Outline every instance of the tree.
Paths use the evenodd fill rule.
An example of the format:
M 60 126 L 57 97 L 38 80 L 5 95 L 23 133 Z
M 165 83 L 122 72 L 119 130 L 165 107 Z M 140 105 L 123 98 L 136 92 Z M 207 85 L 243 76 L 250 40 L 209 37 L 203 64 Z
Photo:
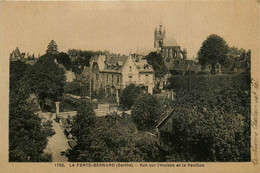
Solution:
M 152 52 L 150 53 L 146 56 L 147 62 L 151 65 L 152 65 L 153 68 L 155 72 L 155 78 L 159 80 L 159 84 L 161 80 L 165 75 L 166 73 L 167 75 L 167 69 L 164 62 L 163 58 L 161 54 L 156 52 Z
M 47 47 L 46 54 L 50 54 L 53 55 L 58 54 L 58 47 L 55 41 L 53 40 L 51 40 L 51 41 L 48 45 Z
M 213 35 L 208 36 L 206 40 L 202 43 L 202 47 L 200 49 L 198 53 L 198 58 L 200 65 L 201 63 L 202 68 L 205 68 L 206 65 L 211 65 L 211 74 L 215 74 L 215 68 L 218 63 L 223 64 L 227 56 L 228 48 L 228 47 L 224 39 L 221 37 L 215 34 L 211 34 Z
M 59 53 L 57 55 L 57 61 L 58 63 L 63 65 L 67 70 L 70 70 L 72 66 L 72 63 L 70 58 L 69 55 L 63 52 Z
M 26 73 L 23 80 L 26 89 L 30 90 L 30 92 L 36 94 L 41 104 L 42 109 L 43 109 L 47 98 L 53 101 L 57 101 L 58 97 L 63 93 L 63 88 L 65 84 L 65 74 L 64 70 L 60 68 L 55 64 L 54 60 L 55 56 L 48 54 L 47 54 L 40 57 L 34 66 L 31 67 Z
M 74 134 L 77 140 L 77 145 L 68 151 L 67 154 L 69 161 L 94 162 L 111 162 L 150 161 L 159 161 L 159 150 L 156 144 L 156 138 L 145 133 L 141 133 L 137 132 L 135 125 L 129 120 L 121 118 L 115 113 L 113 113 L 104 117 L 93 117 L 95 121 L 90 121 L 91 114 L 90 108 L 86 113 L 75 119 L 72 129 L 76 129 Z
M 51 161 L 51 155 L 45 154 L 43 152 L 47 144 L 47 138 L 55 134 L 52 128 L 51 122 L 49 121 L 42 123 L 41 119 L 34 113 L 36 109 L 33 105 L 33 100 L 30 100 L 28 93 L 21 88 L 16 88 L 11 90 L 10 94 L 9 115 L 9 161 L 14 162 L 34 162 Z
M 53 130 L 51 121 L 47 121 L 43 122 L 35 112 L 38 111 L 38 103 L 34 96 L 34 93 L 29 93 L 31 85 L 25 85 L 24 81 L 25 77 L 28 73 L 33 72 L 31 66 L 24 63 L 20 61 L 10 61 L 10 82 L 9 105 L 9 161 L 14 162 L 37 162 L 50 161 L 52 160 L 51 155 L 42 153 L 48 142 L 47 138 L 55 134 Z
M 83 152 L 87 149 L 85 148 L 90 145 L 90 141 L 89 138 L 90 132 L 94 125 L 95 115 L 92 104 L 90 102 L 86 102 L 79 105 L 77 112 L 77 116 L 73 117 L 71 128 L 71 133 L 75 138 L 77 141 L 77 145 L 71 149 L 68 150 L 66 154 L 70 162 L 71 161 L 81 161 L 79 158 L 82 152 Z
M 74 59 L 72 63 L 72 65 L 73 71 L 79 74 L 84 70 L 82 69 L 86 66 L 89 66 L 89 62 L 91 58 L 95 55 L 99 55 L 103 54 L 108 53 L 107 51 L 101 52 L 103 51 L 97 51 L 74 49 L 69 49 L 68 51 L 68 55 Z
M 174 107 L 175 109 L 171 119 L 172 125 L 172 146 L 169 148 L 174 148 L 175 152 L 172 152 L 180 156 L 182 161 L 250 161 L 250 94 L 246 92 L 240 85 L 235 88 L 229 88 L 229 89 L 200 91 L 192 90 L 194 91 L 177 92 Z M 173 161 L 175 156 L 174 156 L 168 161 Z M 168 155 L 172 155 L 170 151 Z
M 21 85 L 20 84 L 24 76 L 24 75 L 26 72 L 30 67 L 30 65 L 29 65 L 24 62 L 20 61 L 10 61 L 10 90 L 12 90 L 16 88 L 19 88 L 17 87 Z
M 163 113 L 162 106 L 160 102 L 155 96 L 148 94 L 147 94 L 137 98 L 137 99 L 133 105 L 131 115 L 134 122 L 140 130 L 145 130 L 154 129 L 157 124 L 159 120 L 159 119 Z
M 79 74 L 75 80 L 75 82 L 79 84 L 80 88 L 80 90 L 79 95 L 83 97 L 85 96 L 89 96 L 90 94 L 90 81 L 89 76 L 88 76 L 81 74 L 80 75 Z
M 133 105 L 138 96 L 140 96 L 143 92 L 141 87 L 137 85 L 133 84 L 128 85 L 125 89 L 124 88 L 120 96 L 120 104 L 129 109 L 131 109 L 131 108 Z

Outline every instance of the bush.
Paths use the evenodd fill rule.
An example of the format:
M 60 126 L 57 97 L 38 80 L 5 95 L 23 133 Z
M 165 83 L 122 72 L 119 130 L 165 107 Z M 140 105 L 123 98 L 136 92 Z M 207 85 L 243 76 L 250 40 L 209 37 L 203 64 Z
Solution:
M 89 118 L 86 111 L 85 116 L 74 119 L 76 120 L 72 127 L 73 131 L 76 128 L 78 133 L 74 134 L 77 140 L 77 145 L 68 151 L 67 154 L 69 161 L 94 162 L 128 162 L 159 161 L 159 149 L 156 144 L 156 138 L 146 133 L 138 132 L 135 125 L 130 120 L 124 119 L 120 117 L 115 113 L 113 113 L 104 117 L 93 117 L 93 121 L 89 121 Z
M 70 83 L 66 83 L 64 87 L 64 93 L 68 93 L 76 95 L 80 95 L 80 84 L 77 82 L 68 82 Z
M 202 75 L 176 76 L 172 76 L 168 79 L 168 83 L 169 83 L 167 87 L 169 89 L 174 89 L 174 91 L 194 90 L 201 91 L 206 91 L 217 90 L 228 89 L 232 88 L 241 87 L 246 90 L 250 89 L 250 74 L 237 74 L 235 75 Z
M 125 107 L 129 109 L 131 109 L 131 108 L 133 105 L 135 101 L 143 92 L 141 87 L 137 85 L 131 84 L 127 86 L 122 92 L 120 96 L 120 104 Z
M 160 94 L 161 93 L 161 89 L 160 89 L 156 87 L 154 88 L 153 89 L 153 94 Z
M 10 91 L 9 118 L 9 162 L 35 162 L 46 161 L 43 156 L 43 152 L 47 145 L 48 141 L 48 137 L 51 137 L 54 133 L 50 120 L 43 124 L 41 119 L 38 115 L 34 113 L 35 108 L 32 107 L 32 102 L 28 100 L 29 96 L 26 93 L 22 92 L 20 90 Z M 50 156 L 46 157 L 50 159 Z
M 149 94 L 147 94 L 138 98 L 133 105 L 131 115 L 134 122 L 140 130 L 147 130 L 154 129 L 158 122 L 160 118 L 161 114 L 163 114 L 163 112 L 161 104 L 158 99 L 154 96 Z
M 173 135 L 172 139 L 173 147 L 180 154 L 186 155 L 185 160 L 188 161 L 250 161 L 250 95 L 242 90 L 237 89 L 223 90 L 219 92 L 198 92 L 190 91 L 179 93 L 174 105 L 175 109 L 172 120 Z

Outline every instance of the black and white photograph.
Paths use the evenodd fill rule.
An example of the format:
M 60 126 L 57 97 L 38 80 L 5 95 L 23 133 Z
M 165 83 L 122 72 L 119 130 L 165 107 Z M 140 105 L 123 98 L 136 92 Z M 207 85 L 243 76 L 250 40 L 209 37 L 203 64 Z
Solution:
M 248 1 L 160 1 L 138 2 L 129 1 L 123 2 L 54 1 L 0 2 L 1 26 L 1 60 L 6 60 L 1 65 L 1 69 L 7 69 L 7 80 L 5 84 L 8 88 L 6 126 L 8 163 L 24 162 L 29 163 L 52 163 L 53 167 L 85 164 L 108 167 L 141 167 L 153 162 L 162 167 L 176 167 L 176 163 L 183 163 L 182 167 L 204 167 L 209 163 L 245 163 L 258 166 L 257 119 L 259 84 L 259 11 L 257 1 Z M 242 172 L 256 171 L 255 167 Z

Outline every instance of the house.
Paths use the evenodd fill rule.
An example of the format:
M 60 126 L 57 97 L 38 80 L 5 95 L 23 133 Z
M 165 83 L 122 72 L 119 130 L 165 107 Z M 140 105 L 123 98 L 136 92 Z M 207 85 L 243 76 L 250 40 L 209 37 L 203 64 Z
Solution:
M 129 56 L 119 56 L 115 55 L 111 56 L 101 55 L 95 55 L 90 61 L 90 68 L 91 88 L 98 93 L 100 89 L 104 89 L 106 95 L 114 95 L 118 98 L 121 91 L 128 85 L 132 83 L 138 85 L 142 85 L 146 92 L 152 94 L 154 86 L 154 71 L 152 67 L 148 64 L 146 60 L 137 57 Z
M 161 120 L 157 126 L 156 126 L 158 134 L 158 139 L 157 141 L 160 146 L 169 146 L 171 144 L 173 137 L 172 138 L 173 126 L 172 121 L 174 112 L 174 108 L 165 118 Z

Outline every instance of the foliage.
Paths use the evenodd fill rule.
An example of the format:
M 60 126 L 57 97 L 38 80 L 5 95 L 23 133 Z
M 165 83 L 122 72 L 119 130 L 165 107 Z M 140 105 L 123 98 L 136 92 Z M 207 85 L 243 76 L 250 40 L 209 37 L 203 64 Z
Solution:
M 151 65 L 152 65 L 153 68 L 155 72 L 155 78 L 159 79 L 160 80 L 164 77 L 167 72 L 167 69 L 164 62 L 163 58 L 161 54 L 156 52 L 152 52 L 150 53 L 146 56 L 147 62 Z
M 94 117 L 94 121 L 84 121 L 89 117 L 86 113 L 83 119 L 84 123 L 78 121 L 72 126 L 72 130 L 74 127 L 80 127 L 76 129 L 78 129 L 79 133 L 74 133 L 77 140 L 77 144 L 75 147 L 68 151 L 67 155 L 70 161 L 91 162 L 114 162 L 143 161 L 152 161 L 159 160 L 159 150 L 156 144 L 155 138 L 147 134 L 143 133 L 138 133 L 134 124 L 129 120 L 123 119 L 115 113 L 104 117 Z M 80 125 L 78 126 L 78 122 Z
M 63 65 L 67 70 L 70 70 L 72 65 L 71 66 L 72 63 L 70 58 L 69 55 L 63 52 L 59 53 L 57 55 L 57 61 L 58 63 Z
M 76 140 L 80 140 L 80 136 L 84 134 L 88 134 L 92 126 L 93 126 L 95 113 L 92 105 L 90 102 L 84 102 L 86 103 L 81 103 L 78 108 L 77 113 L 77 117 L 76 115 L 73 119 L 72 125 L 73 123 L 71 132 L 72 134 L 72 135 L 79 139 Z
M 248 161 L 250 158 L 250 74 L 236 74 L 238 75 L 198 76 L 192 76 L 192 87 L 190 88 L 188 83 L 190 79 L 182 75 L 182 82 L 176 77 L 170 79 L 172 84 L 171 87 L 174 88 L 176 94 L 173 106 L 175 109 L 173 116 L 172 123 L 172 141 L 178 141 L 177 143 L 173 142 L 174 151 L 170 151 L 169 153 L 175 153 L 175 155 L 169 154 L 168 157 L 169 161 L 176 161 L 176 154 L 181 161 Z
M 179 141 L 177 143 L 173 142 L 173 148 L 182 156 L 185 161 L 248 161 L 250 158 L 250 125 L 249 127 L 250 119 L 250 95 L 241 90 L 238 91 L 234 89 L 235 90 L 223 90 L 217 93 L 211 92 L 200 92 L 189 91 L 178 96 L 174 106 L 176 108 L 173 115 L 172 124 L 173 131 L 172 141 Z
M 89 76 L 87 76 L 80 74 L 82 75 L 78 75 L 76 79 L 73 81 L 76 82 L 80 85 L 80 91 L 79 95 L 82 96 L 89 96 L 90 94 L 90 81 Z
M 24 75 L 26 72 L 30 67 L 31 66 L 21 61 L 10 61 L 10 90 L 12 90 L 18 87 L 20 84 Z
M 14 162 L 26 162 L 24 161 L 30 162 L 51 161 L 51 155 L 42 154 L 47 144 L 47 137 L 52 136 L 55 132 L 53 131 L 51 123 L 47 122 L 42 124 L 40 118 L 34 113 L 36 108 L 32 107 L 33 103 L 31 103 L 27 93 L 18 88 L 16 88 L 10 92 L 9 119 L 9 161 Z
M 217 63 L 223 64 L 223 63 L 227 57 L 228 47 L 224 39 L 221 37 L 215 34 L 213 34 L 209 36 L 208 35 L 207 39 L 203 42 L 201 47 L 198 53 L 198 59 L 203 69 L 204 69 L 206 65 L 211 65 L 211 73 L 214 74 L 215 74 L 215 67 Z
M 64 89 L 64 93 L 68 93 L 73 94 L 75 95 L 84 97 L 85 96 L 89 96 L 90 92 L 89 87 L 89 78 L 83 75 L 77 75 L 73 82 L 71 82 L 65 83 Z
M 246 72 L 248 72 L 250 71 L 251 55 L 251 50 L 247 50 L 240 48 L 242 49 L 238 49 L 237 47 L 229 47 L 228 51 L 228 55 L 226 60 L 225 60 L 222 68 L 222 72 L 225 73 L 230 73 L 234 71 L 238 71 L 241 69 L 245 69 Z
M 159 100 L 155 96 L 148 94 L 144 95 L 140 96 L 142 97 L 137 98 L 132 108 L 131 117 L 132 115 L 133 122 L 137 125 L 138 129 L 143 130 L 154 129 L 158 122 L 160 118 L 160 117 L 163 113 L 162 105 L 161 104 Z
M 108 96 L 105 94 L 105 90 L 102 86 L 98 91 L 92 91 L 92 99 L 98 99 L 98 102 L 103 103 L 108 101 L 108 98 L 112 101 L 111 99 L 114 98 L 115 98 L 115 99 L 112 100 L 115 100 L 116 98 L 114 97 L 116 96 L 110 95 L 112 96 Z
M 24 85 L 26 89 L 30 90 L 30 92 L 35 94 L 37 95 L 43 110 L 46 99 L 49 99 L 53 101 L 57 101 L 57 98 L 63 93 L 63 89 L 65 82 L 65 73 L 63 69 L 61 69 L 55 64 L 53 55 L 47 55 L 47 54 L 40 57 L 34 66 L 31 67 L 26 73 L 23 80 L 24 81 Z
M 251 79 L 250 74 L 246 73 L 242 74 L 224 75 L 201 75 L 181 76 L 172 76 L 168 78 L 168 89 L 174 89 L 174 91 L 196 90 L 198 90 L 198 92 L 205 91 L 218 90 L 241 87 L 246 90 L 250 90 L 250 81 Z
M 54 55 L 60 53 L 58 51 L 58 47 L 55 41 L 53 40 L 51 40 L 51 41 L 48 45 L 47 47 L 46 54 Z
M 140 86 L 133 84 L 131 84 L 129 85 L 123 89 L 121 94 L 120 97 L 120 104 L 129 109 L 131 109 L 131 108 L 133 105 L 138 96 L 140 96 L 143 92 L 142 93 L 142 88 Z
M 104 53 L 106 52 L 98 51 L 81 50 L 77 49 L 69 49 L 68 51 L 68 55 L 73 59 L 72 61 L 72 65 L 73 71 L 79 74 L 82 72 L 85 66 L 89 66 L 90 59 L 95 55 L 105 54 Z
M 68 93 L 76 95 L 80 95 L 80 84 L 77 82 L 68 82 L 70 83 L 65 83 L 64 88 L 64 93 Z
M 60 103 L 60 112 L 76 111 L 77 111 L 78 105 L 78 104 L 73 103 L 72 104 L 70 100 L 62 99 Z

